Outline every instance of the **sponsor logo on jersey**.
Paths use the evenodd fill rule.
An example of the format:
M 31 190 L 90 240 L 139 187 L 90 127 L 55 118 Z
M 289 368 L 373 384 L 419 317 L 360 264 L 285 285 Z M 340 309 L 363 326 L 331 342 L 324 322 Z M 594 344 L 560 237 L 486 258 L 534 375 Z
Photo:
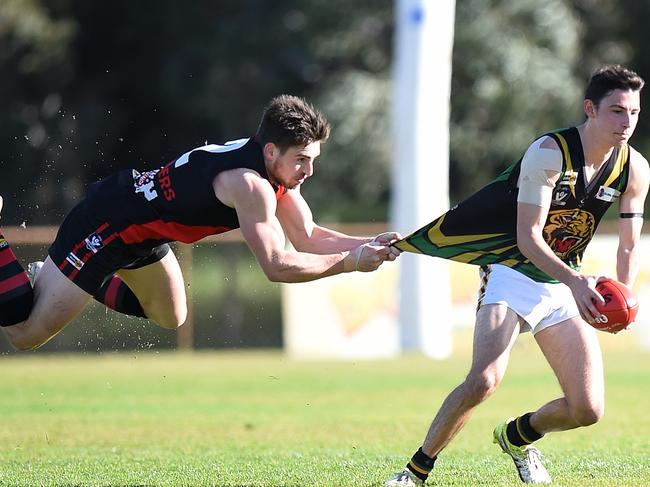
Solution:
M 93 233 L 85 239 L 86 247 L 87 249 L 94 253 L 98 253 L 96 252 L 103 247 L 103 242 L 101 237 L 97 233 Z
M 76 268 L 76 269 L 81 270 L 84 264 L 84 262 L 80 259 L 72 252 L 70 252 L 66 258 L 66 260 Z
M 566 206 L 566 200 L 571 193 L 571 188 L 575 186 L 577 179 L 578 173 L 575 171 L 566 171 L 558 182 L 554 191 L 553 195 L 552 204 L 558 206 Z
M 567 202 L 565 201 L 570 194 L 570 188 L 567 186 L 561 186 L 554 190 L 553 194 L 552 205 L 559 206 L 565 206 Z
M 613 188 L 605 186 L 600 186 L 600 187 L 596 196 L 597 199 L 607 202 L 611 202 L 615 201 L 619 198 L 621 193 L 617 190 Z

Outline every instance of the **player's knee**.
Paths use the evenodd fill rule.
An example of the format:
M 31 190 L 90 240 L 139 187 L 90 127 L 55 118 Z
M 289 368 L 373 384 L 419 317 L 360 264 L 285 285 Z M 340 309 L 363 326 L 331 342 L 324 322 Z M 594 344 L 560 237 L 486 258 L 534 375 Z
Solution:
M 181 326 L 186 321 L 187 317 L 187 307 L 178 307 L 171 312 L 163 316 L 155 317 L 151 318 L 160 326 L 167 329 L 175 329 Z
M 579 426 L 589 426 L 598 422 L 604 415 L 604 403 L 590 403 L 588 404 L 580 405 L 572 408 L 571 413 L 574 419 Z
M 484 373 L 474 374 L 470 373 L 465 381 L 465 385 L 467 393 L 467 399 L 472 403 L 477 404 L 487 399 L 496 390 L 502 379 L 496 374 L 489 372 L 482 372 Z

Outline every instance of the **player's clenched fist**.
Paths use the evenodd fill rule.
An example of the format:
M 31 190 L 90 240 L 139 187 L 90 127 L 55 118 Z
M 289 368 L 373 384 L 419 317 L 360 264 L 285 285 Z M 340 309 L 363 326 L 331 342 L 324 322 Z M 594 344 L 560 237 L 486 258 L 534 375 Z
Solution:
M 371 243 L 376 243 L 388 246 L 390 252 L 387 256 L 386 260 L 393 261 L 401 254 L 401 250 L 390 245 L 402 239 L 403 237 L 400 233 L 396 232 L 386 232 L 380 234 L 375 237 Z
M 390 247 L 371 242 L 366 244 L 361 245 L 352 250 L 346 258 L 346 262 L 345 269 L 351 271 L 370 272 L 376 270 L 381 264 L 387 260 L 394 260 L 395 257 L 391 251 Z

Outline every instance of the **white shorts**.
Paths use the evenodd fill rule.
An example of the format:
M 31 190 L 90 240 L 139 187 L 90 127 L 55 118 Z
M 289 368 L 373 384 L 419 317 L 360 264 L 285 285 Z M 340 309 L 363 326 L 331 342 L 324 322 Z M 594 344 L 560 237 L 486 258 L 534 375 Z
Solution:
M 521 327 L 522 332 L 531 331 L 535 334 L 546 328 L 579 315 L 579 310 L 570 289 L 564 283 L 545 283 L 537 282 L 521 273 L 506 266 L 495 264 L 481 270 L 481 291 L 479 297 L 479 307 L 488 304 L 503 304 L 510 308 L 526 322 Z

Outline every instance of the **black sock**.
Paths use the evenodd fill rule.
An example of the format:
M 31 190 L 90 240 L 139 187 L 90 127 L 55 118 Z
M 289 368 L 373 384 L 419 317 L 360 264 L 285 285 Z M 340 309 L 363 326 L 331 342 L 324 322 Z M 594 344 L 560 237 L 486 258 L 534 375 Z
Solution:
M 415 475 L 423 481 L 426 481 L 427 478 L 434 466 L 437 456 L 435 456 L 432 458 L 423 453 L 421 448 L 420 447 L 416 453 L 413 456 L 407 465 L 407 468 Z
M 112 275 L 104 281 L 98 292 L 94 297 L 98 301 L 110 308 L 121 313 L 133 316 L 146 318 L 145 313 L 138 299 L 131 289 L 124 283 L 120 277 L 116 275 Z
M 527 413 L 511 421 L 506 428 L 506 434 L 509 440 L 513 445 L 521 447 L 522 446 L 528 445 L 542 438 L 544 435 L 537 432 L 530 424 L 530 418 L 533 413 Z
M 14 325 L 27 319 L 33 306 L 33 291 L 27 275 L 7 242 L 0 231 L 0 326 L 4 327 Z

